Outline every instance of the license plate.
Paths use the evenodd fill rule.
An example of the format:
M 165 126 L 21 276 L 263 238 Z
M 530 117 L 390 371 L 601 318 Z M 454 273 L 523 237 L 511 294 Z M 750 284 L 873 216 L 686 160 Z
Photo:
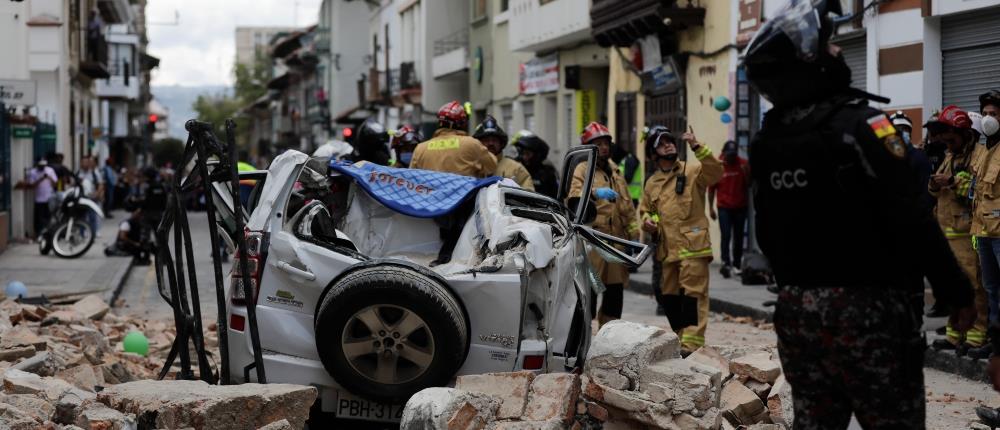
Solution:
M 352 419 L 381 422 L 400 422 L 403 413 L 404 405 L 399 405 L 385 404 L 374 402 L 358 397 L 346 392 L 339 391 L 335 411 L 335 415 L 339 418 Z

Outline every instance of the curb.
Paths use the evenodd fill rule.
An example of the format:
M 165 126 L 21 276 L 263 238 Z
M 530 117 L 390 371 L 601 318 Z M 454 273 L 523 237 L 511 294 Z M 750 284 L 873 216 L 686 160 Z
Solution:
M 128 263 L 122 266 L 114 275 L 110 284 L 108 284 L 112 287 L 105 291 L 104 296 L 105 302 L 108 303 L 111 308 L 116 308 L 115 303 L 122 292 L 131 270 L 134 265 L 134 259 L 130 257 Z

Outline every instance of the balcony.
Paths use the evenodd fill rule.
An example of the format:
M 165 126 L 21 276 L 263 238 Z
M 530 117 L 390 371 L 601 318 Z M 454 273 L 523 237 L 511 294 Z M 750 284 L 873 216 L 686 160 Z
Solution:
M 128 99 L 134 100 L 139 98 L 139 80 L 134 70 L 135 66 L 127 61 L 120 61 L 115 63 L 110 64 L 109 71 L 110 77 L 96 81 L 95 90 L 97 96 L 103 98 Z
M 86 55 L 81 59 L 79 67 L 81 73 L 93 79 L 106 79 L 110 77 L 108 69 L 108 44 L 103 38 L 99 37 L 90 37 L 86 38 Z
M 415 62 L 405 62 L 401 63 L 400 72 L 400 85 L 401 91 L 416 90 L 421 90 L 421 84 L 416 67 Z
M 452 77 L 463 78 L 462 73 L 467 71 L 469 67 L 468 42 L 468 29 L 466 28 L 439 39 L 434 42 L 434 56 L 432 60 L 432 72 L 435 79 L 451 78 Z
M 596 0 L 591 8 L 590 15 L 593 36 L 602 47 L 614 46 L 625 47 L 630 46 L 638 39 L 647 35 L 661 33 L 667 30 L 681 30 L 693 26 L 703 25 L 706 12 L 704 8 L 688 6 L 678 7 L 675 0 Z
M 106 23 L 130 23 L 135 19 L 133 10 L 128 0 L 100 0 L 96 3 Z
M 510 50 L 522 52 L 535 52 L 549 50 L 587 40 L 591 38 L 590 15 L 590 0 L 510 0 L 509 38 Z

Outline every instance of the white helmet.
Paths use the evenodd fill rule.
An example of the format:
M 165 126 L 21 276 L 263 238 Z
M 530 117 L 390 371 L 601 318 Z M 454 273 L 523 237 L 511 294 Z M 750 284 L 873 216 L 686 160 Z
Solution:
M 971 128 L 979 134 L 979 136 L 984 136 L 983 123 L 983 115 L 976 112 L 968 112 L 968 116 L 972 122 Z

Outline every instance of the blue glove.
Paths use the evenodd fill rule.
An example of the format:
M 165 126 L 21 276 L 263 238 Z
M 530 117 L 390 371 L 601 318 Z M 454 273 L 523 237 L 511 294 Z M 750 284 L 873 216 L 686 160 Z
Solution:
M 598 199 L 610 201 L 614 201 L 618 198 L 619 194 L 610 188 L 599 188 L 595 190 L 595 195 Z

